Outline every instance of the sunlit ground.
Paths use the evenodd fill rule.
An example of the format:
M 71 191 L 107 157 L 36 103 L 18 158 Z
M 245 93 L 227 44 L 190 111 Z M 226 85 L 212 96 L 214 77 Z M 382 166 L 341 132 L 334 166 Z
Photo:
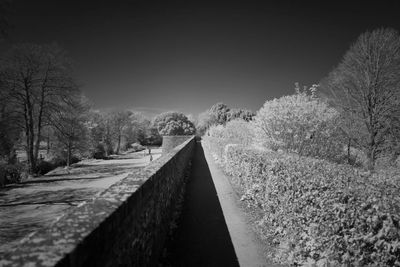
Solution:
M 111 160 L 86 160 L 76 163 L 70 169 L 62 168 L 58 168 L 47 174 L 39 178 L 34 178 L 17 185 L 10 185 L 4 188 L 0 189 L 0 255 L 11 250 L 20 243 L 23 239 L 39 229 L 47 227 L 57 220 L 71 208 L 85 201 L 90 201 L 111 185 L 150 163 L 150 157 L 146 151 L 117 155 Z M 153 159 L 154 160 L 161 156 L 161 149 L 152 149 Z

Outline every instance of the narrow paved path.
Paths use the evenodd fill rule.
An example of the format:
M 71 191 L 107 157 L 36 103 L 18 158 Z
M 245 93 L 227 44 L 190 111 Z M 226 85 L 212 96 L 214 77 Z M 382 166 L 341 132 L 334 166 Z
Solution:
M 205 155 L 213 181 L 224 216 L 240 266 L 245 267 L 258 267 L 262 266 L 275 267 L 281 267 L 281 265 L 273 263 L 272 260 L 266 258 L 264 250 L 265 246 L 252 228 L 252 221 L 251 216 L 247 213 L 243 207 L 243 203 L 240 203 L 240 197 L 232 187 L 227 176 L 223 172 L 217 165 L 208 151 L 206 149 Z
M 239 265 L 219 201 L 201 143 L 198 140 L 196 147 L 192 168 L 191 176 L 188 180 L 182 214 L 172 243 L 167 249 L 169 254 L 164 265 L 169 266 L 225 266 L 234 267 Z

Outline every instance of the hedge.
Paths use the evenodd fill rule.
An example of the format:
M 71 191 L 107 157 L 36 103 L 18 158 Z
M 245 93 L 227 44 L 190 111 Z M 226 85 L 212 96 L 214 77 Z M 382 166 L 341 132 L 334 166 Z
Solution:
M 219 154 L 223 168 L 243 190 L 243 198 L 248 204 L 260 209 L 264 216 L 259 222 L 264 237 L 276 246 L 275 260 L 282 263 L 300 265 L 304 264 L 322 266 L 330 265 L 359 266 L 400 266 L 400 189 L 399 174 L 385 173 L 366 175 L 347 165 L 341 165 L 320 160 L 281 153 L 244 148 L 238 145 L 226 145 L 222 148 L 224 141 L 205 139 L 208 149 L 215 155 Z

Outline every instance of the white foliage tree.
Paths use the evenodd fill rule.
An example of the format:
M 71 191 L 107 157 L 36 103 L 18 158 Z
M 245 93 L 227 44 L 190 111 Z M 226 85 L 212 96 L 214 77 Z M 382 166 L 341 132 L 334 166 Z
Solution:
M 338 133 L 334 125 L 335 121 L 338 116 L 338 112 L 316 97 L 317 84 L 313 86 L 308 90 L 301 91 L 296 83 L 296 92 L 294 95 L 286 96 L 266 102 L 256 115 L 253 121 L 257 142 L 269 148 L 276 150 L 281 149 L 288 152 L 294 152 L 299 154 L 326 158 L 334 157 L 335 155 L 339 155 L 342 148 L 338 139 Z

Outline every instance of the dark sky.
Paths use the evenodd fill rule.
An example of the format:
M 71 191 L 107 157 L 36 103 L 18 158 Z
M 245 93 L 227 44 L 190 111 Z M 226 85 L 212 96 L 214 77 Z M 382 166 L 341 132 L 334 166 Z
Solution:
M 124 107 L 156 113 L 168 110 L 176 110 L 196 115 L 220 100 L 232 107 L 240 107 L 258 110 L 266 100 L 292 93 L 295 81 L 307 86 L 320 81 L 339 61 L 351 44 L 362 32 L 380 27 L 391 27 L 400 31 L 400 1 L 361 1 L 357 2 L 323 1 L 265 1 L 261 2 L 243 1 L 124 1 L 20 0 L 14 0 L 9 21 L 12 27 L 7 38 L 2 45 L 2 49 L 13 43 L 25 42 L 42 43 L 56 42 L 65 48 L 76 63 L 76 71 L 83 90 L 97 108 Z

